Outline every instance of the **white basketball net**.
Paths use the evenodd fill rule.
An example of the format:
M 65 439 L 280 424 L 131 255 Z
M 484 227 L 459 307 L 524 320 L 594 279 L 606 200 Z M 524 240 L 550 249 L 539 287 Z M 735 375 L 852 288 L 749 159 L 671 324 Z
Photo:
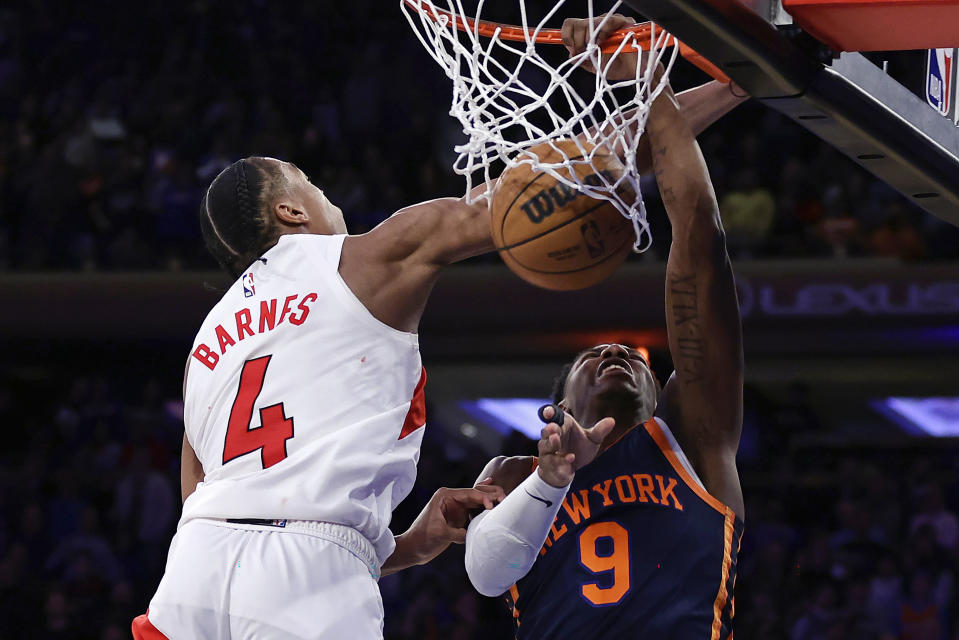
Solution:
M 568 2 L 560 0 L 537 24 L 530 23 L 525 0 L 518 0 L 524 42 L 510 42 L 501 38 L 501 29 L 484 38 L 479 27 L 485 0 L 474 1 L 475 11 L 466 12 L 463 0 L 400 0 L 400 5 L 420 41 L 453 82 L 453 96 L 450 114 L 459 120 L 469 140 L 453 148 L 458 155 L 452 170 L 466 177 L 468 202 L 490 197 L 494 186 L 489 165 L 499 159 L 507 169 L 524 163 L 591 197 L 607 200 L 633 222 L 637 237 L 633 250 L 646 251 L 652 242 L 641 193 L 636 154 L 651 105 L 666 83 L 679 49 L 675 46 L 667 61 L 663 60 L 671 35 L 653 26 L 648 43 L 637 42 L 638 36 L 628 35 L 613 52 L 604 54 L 595 39 L 599 30 L 622 3 L 616 1 L 601 21 L 594 22 L 593 0 L 585 0 L 585 10 L 577 16 L 590 19 L 589 43 L 585 51 L 558 64 L 547 62 L 537 50 L 536 40 L 549 22 L 563 22 L 557 13 Z M 582 157 L 570 156 L 554 144 L 550 144 L 561 160 L 544 164 L 529 148 L 560 139 L 574 139 Z M 649 53 L 635 56 L 635 79 L 611 80 L 606 76 L 614 60 L 637 51 L 643 43 Z M 593 157 L 611 152 L 620 157 L 626 170 L 620 177 L 596 170 Z M 480 170 L 486 186 L 473 194 L 474 174 Z M 655 79 L 654 72 L 659 62 L 665 62 L 666 73 Z M 581 67 L 588 62 L 598 71 L 591 77 Z M 575 171 L 576 164 L 588 164 L 594 171 Z M 581 174 L 598 176 L 584 183 Z M 460 31 L 454 16 L 464 25 L 472 25 Z M 574 83 L 589 87 L 578 91 Z M 541 43 L 540 49 L 556 49 Z

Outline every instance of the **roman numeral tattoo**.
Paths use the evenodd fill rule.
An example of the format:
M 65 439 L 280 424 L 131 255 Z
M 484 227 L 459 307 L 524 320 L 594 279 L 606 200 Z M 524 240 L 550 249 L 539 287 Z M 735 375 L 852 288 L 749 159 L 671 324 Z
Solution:
M 673 354 L 677 370 L 686 385 L 699 383 L 702 379 L 705 345 L 702 337 L 699 319 L 698 298 L 698 284 L 694 275 L 672 277 L 669 282 L 671 332 L 675 337 L 677 352 Z

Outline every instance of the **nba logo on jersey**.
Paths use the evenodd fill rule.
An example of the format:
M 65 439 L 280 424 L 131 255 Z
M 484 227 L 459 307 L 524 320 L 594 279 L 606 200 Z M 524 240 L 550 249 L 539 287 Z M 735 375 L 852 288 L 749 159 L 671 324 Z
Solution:
M 255 289 L 253 277 L 253 273 L 248 273 L 243 275 L 242 280 L 242 284 L 245 298 L 253 297 L 255 294 Z
M 926 95 L 928 103 L 942 115 L 948 116 L 950 112 L 955 76 L 954 72 L 955 58 L 955 49 L 930 49 L 927 67 Z

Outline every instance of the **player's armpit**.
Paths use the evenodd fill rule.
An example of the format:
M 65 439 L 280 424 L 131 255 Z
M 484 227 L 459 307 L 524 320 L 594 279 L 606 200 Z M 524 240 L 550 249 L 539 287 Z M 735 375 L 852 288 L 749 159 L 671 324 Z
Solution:
M 181 496 L 183 503 L 195 491 L 198 484 L 203 481 L 205 475 L 201 463 L 184 433 L 181 454 Z

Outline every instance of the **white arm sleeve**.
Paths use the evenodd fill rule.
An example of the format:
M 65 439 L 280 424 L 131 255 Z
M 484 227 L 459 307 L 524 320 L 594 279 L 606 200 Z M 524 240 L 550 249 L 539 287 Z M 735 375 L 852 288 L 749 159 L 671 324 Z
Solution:
M 569 487 L 556 488 L 543 481 L 538 472 L 534 472 L 506 497 L 504 501 L 491 510 L 484 512 L 472 520 L 467 530 L 465 556 L 465 565 L 469 578 L 478 592 L 486 596 L 499 596 L 529 571 L 547 536 Z

